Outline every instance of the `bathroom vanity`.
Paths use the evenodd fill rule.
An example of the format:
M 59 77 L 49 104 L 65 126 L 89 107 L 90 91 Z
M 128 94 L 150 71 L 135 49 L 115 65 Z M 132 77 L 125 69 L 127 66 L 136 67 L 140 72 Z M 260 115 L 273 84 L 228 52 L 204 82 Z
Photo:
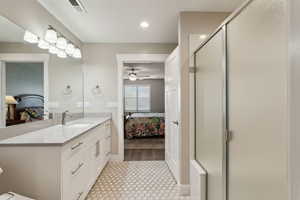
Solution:
M 0 165 L 5 172 L 0 179 L 6 180 L 6 183 L 1 182 L 0 187 L 0 192 L 11 191 L 17 191 L 19 193 L 38 200 L 84 200 L 86 196 L 110 158 L 111 146 L 111 117 L 104 117 L 102 118 L 84 118 L 62 125 L 58 125 L 43 129 L 5 140 L 0 141 Z

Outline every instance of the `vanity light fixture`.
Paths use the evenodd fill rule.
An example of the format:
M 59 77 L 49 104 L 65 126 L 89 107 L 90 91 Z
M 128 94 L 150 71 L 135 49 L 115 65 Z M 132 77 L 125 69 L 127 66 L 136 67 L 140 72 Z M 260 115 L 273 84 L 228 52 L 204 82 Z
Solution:
M 64 50 L 67 48 L 67 41 L 64 37 L 60 37 L 57 39 L 56 46 L 58 48 Z
M 75 58 L 79 58 L 78 59 L 82 58 L 81 50 L 78 48 L 76 48 L 73 54 L 74 59 Z
M 66 52 L 62 50 L 58 50 L 57 56 L 61 58 L 67 58 L 67 56 Z
M 72 43 L 68 43 L 66 49 L 66 53 L 69 55 L 73 55 L 74 51 L 75 51 L 75 47 Z
M 50 46 L 49 49 L 49 53 L 54 54 L 58 54 L 58 49 L 54 46 Z
M 49 49 L 50 45 L 49 43 L 42 39 L 40 39 L 38 45 L 39 48 L 44 49 Z
M 24 36 L 24 41 L 31 43 L 38 43 L 39 41 L 38 36 L 26 30 Z
M 57 32 L 50 26 L 46 32 L 45 36 L 45 40 L 50 43 L 53 44 L 55 44 L 57 42 L 58 38 Z
M 25 31 L 24 38 L 25 41 L 31 43 L 38 43 L 38 47 L 42 49 L 49 49 L 49 53 L 54 54 L 61 58 L 66 58 L 70 56 L 77 59 L 81 59 L 82 58 L 82 54 L 80 48 L 76 48 L 74 44 L 66 39 L 62 34 L 58 32 L 51 26 L 50 25 L 46 32 L 44 39 L 40 38 L 36 35 L 28 31 Z

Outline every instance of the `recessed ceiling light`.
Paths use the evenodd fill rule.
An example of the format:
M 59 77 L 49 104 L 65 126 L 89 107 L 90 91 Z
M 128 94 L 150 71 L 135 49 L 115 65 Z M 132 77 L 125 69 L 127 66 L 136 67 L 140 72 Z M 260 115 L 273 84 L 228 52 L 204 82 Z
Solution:
M 140 27 L 144 29 L 148 28 L 150 26 L 148 22 L 144 21 L 140 23 Z
M 206 39 L 208 36 L 209 35 L 203 34 L 199 36 L 199 39 L 202 40 Z

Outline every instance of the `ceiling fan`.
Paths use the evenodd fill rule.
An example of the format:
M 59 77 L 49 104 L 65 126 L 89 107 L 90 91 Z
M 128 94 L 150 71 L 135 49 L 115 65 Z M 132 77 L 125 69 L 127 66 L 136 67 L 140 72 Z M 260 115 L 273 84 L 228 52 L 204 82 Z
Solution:
M 138 76 L 136 72 L 137 71 L 139 70 L 136 70 L 136 69 L 132 67 L 129 71 L 128 76 L 128 77 L 130 81 L 135 81 L 139 79 L 140 80 L 142 80 L 146 78 L 147 78 L 151 77 L 147 75 L 145 76 Z

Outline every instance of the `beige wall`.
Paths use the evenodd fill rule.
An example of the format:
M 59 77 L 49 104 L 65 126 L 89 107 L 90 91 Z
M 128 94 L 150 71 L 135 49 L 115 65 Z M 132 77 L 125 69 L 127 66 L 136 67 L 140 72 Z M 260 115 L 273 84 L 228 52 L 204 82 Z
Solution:
M 290 125 L 290 138 L 289 149 L 290 155 L 289 159 L 290 169 L 289 167 L 290 173 L 289 173 L 291 184 L 291 200 L 296 200 L 300 199 L 300 161 L 299 157 L 300 149 L 300 134 L 299 136 L 300 125 L 299 121 L 300 117 L 300 92 L 299 88 L 300 74 L 300 49 L 299 51 L 300 43 L 300 14 L 299 10 L 300 6 L 300 0 L 289 0 L 288 2 L 289 10 L 288 10 L 290 21 L 289 37 L 290 41 L 289 43 L 290 63 L 290 79 L 291 79 L 289 83 L 291 88 L 290 97 Z
M 37 0 L 1 0 L 0 9 L 0 15 L 1 15 L 7 18 L 18 25 L 36 34 L 41 37 L 43 37 L 49 25 L 51 25 L 60 32 L 66 37 L 77 45 L 81 47 L 81 41 L 72 33 L 60 22 L 53 16 L 43 7 L 39 4 Z
M 133 82 L 133 81 L 126 80 L 124 81 L 124 85 L 150 85 L 151 89 L 151 97 L 150 102 L 151 108 L 150 112 L 159 113 L 164 113 L 165 111 L 165 93 L 164 80 L 162 79 L 152 79 L 150 80 L 138 80 Z
M 166 54 L 171 53 L 176 46 L 176 44 L 117 44 L 102 43 L 104 44 L 84 44 L 83 49 L 85 81 L 85 112 L 88 113 L 107 112 L 111 112 L 113 117 L 112 144 L 112 150 L 114 154 L 118 153 L 118 134 L 117 130 L 118 92 L 118 78 L 117 63 L 116 54 Z M 92 89 L 99 83 L 102 91 L 102 95 L 97 96 L 92 93 Z
M 209 34 L 213 32 L 224 20 L 230 13 L 212 12 L 180 12 L 179 27 L 179 40 L 181 71 L 181 89 L 180 87 L 181 95 L 181 149 L 182 149 L 180 157 L 181 159 L 180 174 L 180 184 L 189 184 L 189 162 L 190 158 L 189 137 L 189 120 L 190 116 L 189 107 L 190 102 L 189 95 L 189 65 L 190 61 L 189 50 L 189 39 L 191 34 Z

